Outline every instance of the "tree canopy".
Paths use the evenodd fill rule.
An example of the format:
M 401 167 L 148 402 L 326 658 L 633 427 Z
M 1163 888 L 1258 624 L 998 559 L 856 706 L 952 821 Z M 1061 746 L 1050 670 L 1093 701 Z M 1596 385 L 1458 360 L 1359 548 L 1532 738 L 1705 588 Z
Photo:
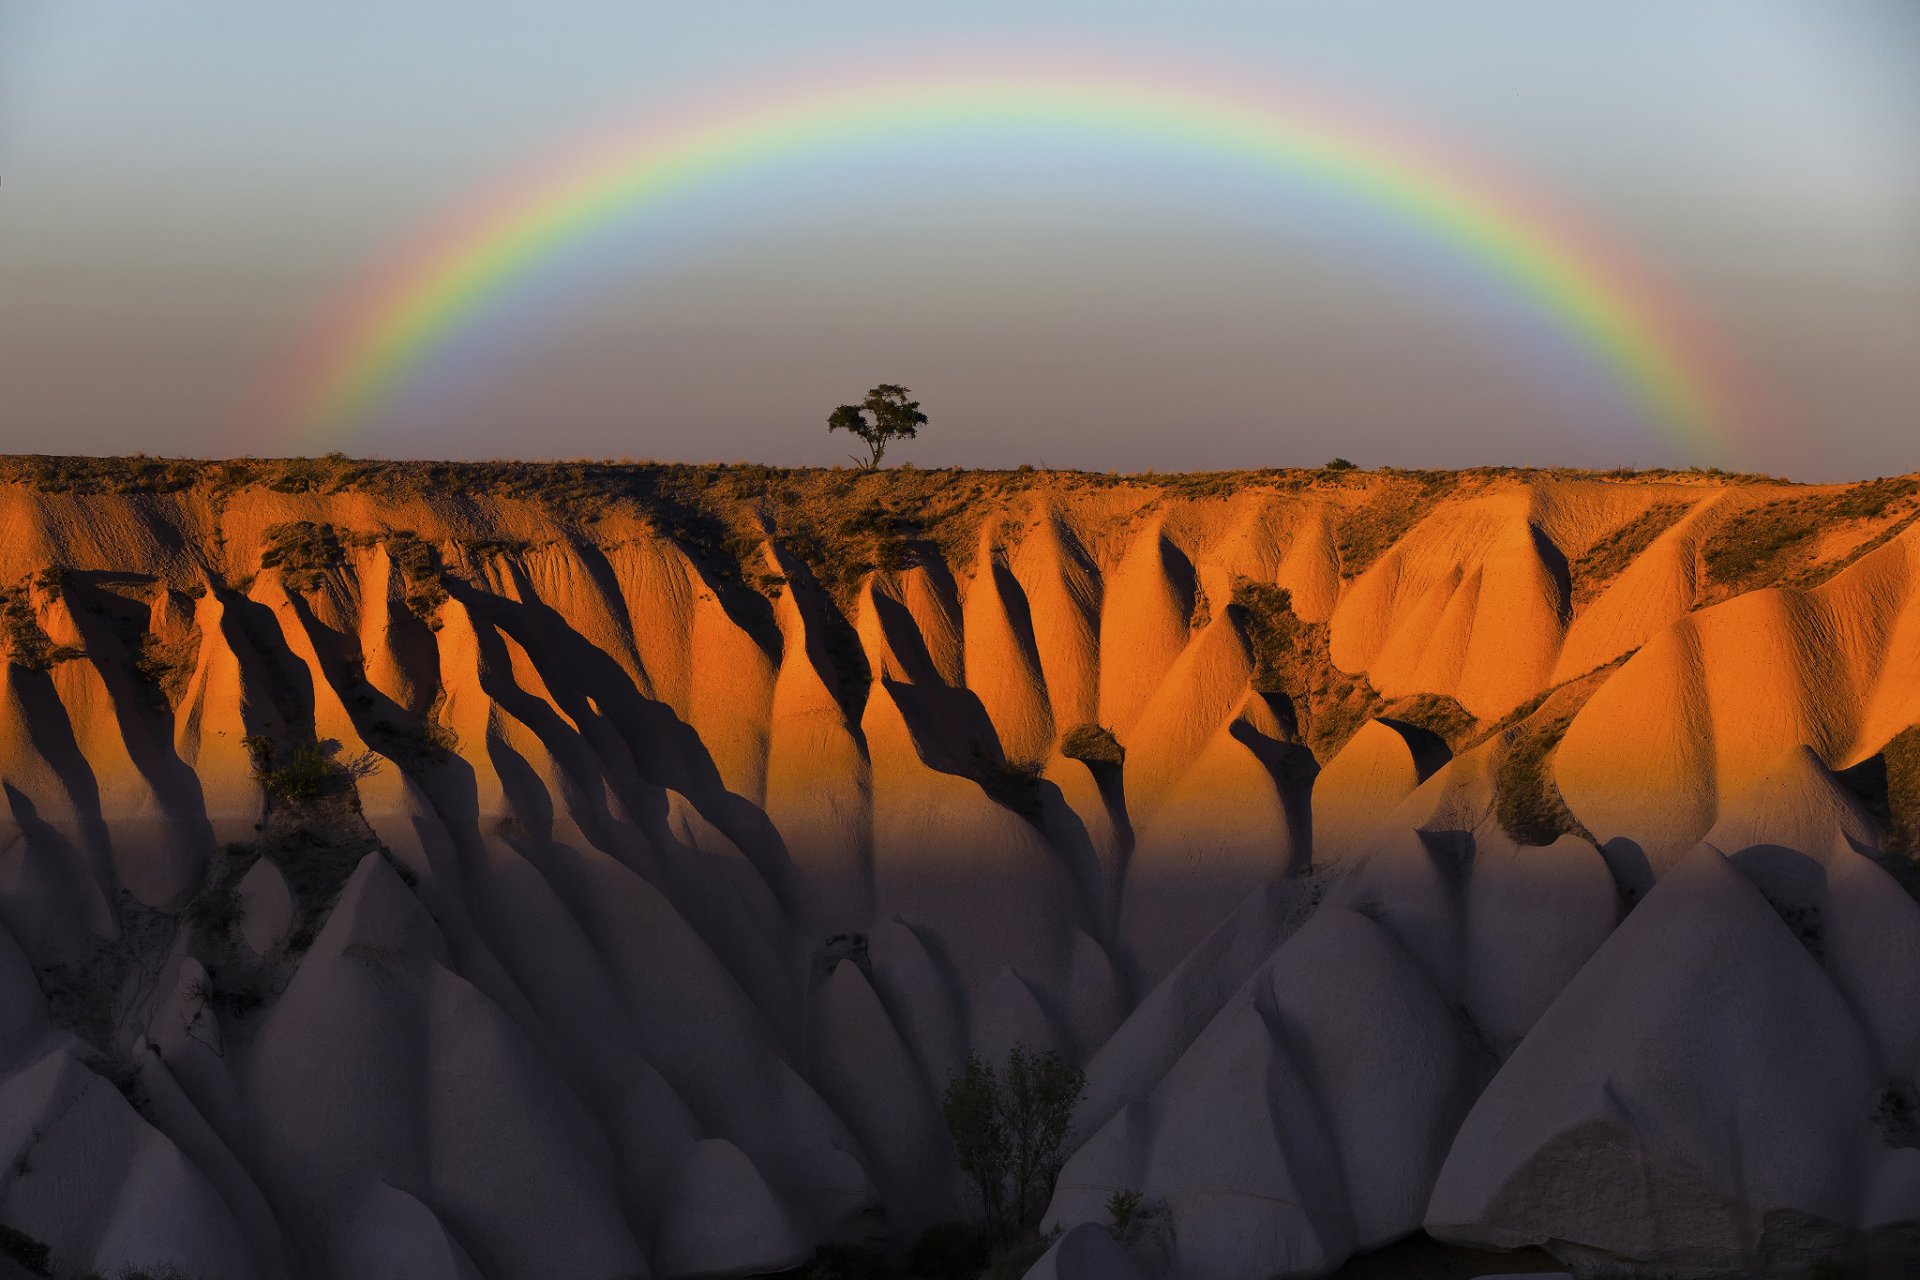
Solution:
M 1015 1046 L 1000 1070 L 972 1055 L 962 1070 L 951 1078 L 943 1098 L 943 1112 L 961 1171 L 972 1184 L 980 1200 L 988 1236 L 1003 1242 L 1036 1228 L 1044 1214 L 1065 1157 L 1073 1110 L 1084 1095 L 1085 1073 L 1058 1054 Z
M 845 430 L 862 439 L 870 449 L 870 457 L 863 461 L 856 457 L 855 461 L 868 470 L 878 470 L 888 444 L 897 439 L 911 439 L 928 420 L 918 401 L 910 399 L 910 389 L 896 384 L 881 384 L 871 389 L 859 405 L 843 404 L 834 410 L 828 420 L 829 431 Z

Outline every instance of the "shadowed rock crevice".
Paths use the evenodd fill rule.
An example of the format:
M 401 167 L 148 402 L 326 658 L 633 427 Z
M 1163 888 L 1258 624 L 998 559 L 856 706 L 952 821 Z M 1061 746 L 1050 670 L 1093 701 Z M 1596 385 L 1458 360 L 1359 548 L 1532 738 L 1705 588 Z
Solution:
M 1596 1277 L 1899 1268 L 1920 1253 L 1920 903 L 1900 886 L 1920 802 L 1920 570 L 1915 493 L 1693 475 L 1280 472 L 1156 481 L 1080 475 L 257 461 L 178 481 L 113 484 L 110 463 L 0 461 L 0 576 L 20 635 L 0 683 L 0 1157 L 1 1222 L 45 1240 L 75 1275 L 165 1261 L 222 1279 L 333 1280 L 384 1256 L 461 1280 L 748 1275 L 804 1265 L 818 1245 L 871 1238 L 903 1253 L 925 1226 L 969 1213 L 940 1118 L 941 1091 L 970 1055 L 1053 1048 L 1085 1065 L 1089 1082 L 1046 1224 L 1066 1231 L 1036 1274 L 1325 1276 L 1440 1244 Z M 1163 1216 L 1152 1246 L 1108 1234 L 1117 1192 Z

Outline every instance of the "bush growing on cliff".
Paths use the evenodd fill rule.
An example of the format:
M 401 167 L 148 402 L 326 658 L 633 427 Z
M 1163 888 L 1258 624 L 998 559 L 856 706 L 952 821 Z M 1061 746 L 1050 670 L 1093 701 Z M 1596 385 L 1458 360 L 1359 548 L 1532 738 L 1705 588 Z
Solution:
M 242 740 L 252 762 L 254 777 L 271 801 L 297 807 L 313 804 L 325 796 L 348 789 L 354 783 L 378 771 L 379 760 L 369 754 L 338 761 L 321 743 L 299 744 L 284 752 L 271 738 L 255 735 Z

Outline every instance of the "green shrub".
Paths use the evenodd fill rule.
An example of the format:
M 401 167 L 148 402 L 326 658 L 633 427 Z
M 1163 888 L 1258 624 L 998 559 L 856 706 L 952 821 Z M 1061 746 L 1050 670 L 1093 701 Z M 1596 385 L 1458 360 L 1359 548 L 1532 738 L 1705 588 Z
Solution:
M 1116 1241 L 1124 1246 L 1136 1242 L 1144 1226 L 1141 1210 L 1142 1196 L 1137 1190 L 1125 1189 L 1116 1191 L 1110 1196 L 1106 1204 L 1110 1222 L 1110 1232 Z
M 1085 1073 L 1056 1052 L 1036 1052 L 1016 1044 L 1003 1067 L 997 1069 L 975 1055 L 950 1079 L 942 1100 L 943 1114 L 961 1171 L 980 1200 L 985 1238 L 1020 1242 L 1037 1227 L 1051 1197 L 1071 1134 L 1072 1113 L 1085 1093 Z
M 271 801 L 295 807 L 310 806 L 329 795 L 347 792 L 357 780 L 370 775 L 378 769 L 378 758 L 367 754 L 340 761 L 318 743 L 300 744 L 283 753 L 270 738 L 256 735 L 243 739 L 253 764 L 254 777 Z

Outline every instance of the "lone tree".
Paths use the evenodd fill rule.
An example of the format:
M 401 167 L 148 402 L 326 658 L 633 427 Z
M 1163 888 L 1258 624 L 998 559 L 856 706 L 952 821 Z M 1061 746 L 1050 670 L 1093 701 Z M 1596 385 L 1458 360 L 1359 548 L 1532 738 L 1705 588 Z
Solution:
M 1005 1243 L 1037 1229 L 1049 1203 L 1071 1133 L 1071 1114 L 1084 1095 L 1085 1073 L 1055 1052 L 1040 1053 L 1016 1045 L 1001 1070 L 972 1055 L 961 1072 L 951 1078 L 943 1098 L 943 1112 L 961 1170 L 980 1197 L 986 1232 L 990 1238 Z
M 928 422 L 928 416 L 920 410 L 920 402 L 909 399 L 910 389 L 896 384 L 881 384 L 872 389 L 860 405 L 841 405 L 828 418 L 829 431 L 846 430 L 862 439 L 870 449 L 870 458 L 860 465 L 870 471 L 878 469 L 887 446 L 892 440 L 915 438 L 918 428 Z

